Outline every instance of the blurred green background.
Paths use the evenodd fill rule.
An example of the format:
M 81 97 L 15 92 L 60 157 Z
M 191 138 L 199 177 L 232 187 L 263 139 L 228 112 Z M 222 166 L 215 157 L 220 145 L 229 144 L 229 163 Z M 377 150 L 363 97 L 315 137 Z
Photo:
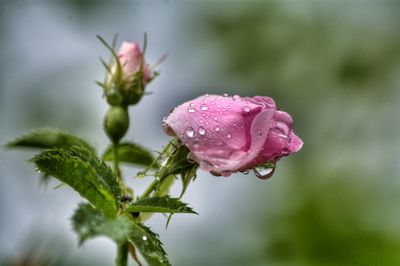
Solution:
M 144 31 L 149 34 L 147 61 L 154 62 L 166 52 L 169 58 L 159 67 L 161 74 L 148 88 L 154 95 L 144 97 L 140 105 L 130 110 L 132 125 L 127 138 L 143 143 L 155 151 L 168 141 L 160 127 L 161 118 L 173 107 L 184 101 L 205 93 L 273 96 L 279 107 L 292 114 L 295 121 L 295 131 L 306 143 L 300 152 L 280 161 L 275 175 L 268 181 L 259 180 L 253 175 L 236 174 L 229 178 L 214 177 L 202 171 L 183 199 L 201 214 L 197 216 L 175 215 L 167 231 L 164 216 L 154 216 L 149 225 L 159 234 L 173 265 L 400 265 L 400 127 L 398 121 L 400 113 L 400 1 L 394 1 L 78 1 L 20 1 L 2 0 L 0 6 L 0 144 L 32 128 L 50 126 L 82 134 L 102 150 L 108 142 L 101 130 L 102 118 L 107 106 L 93 80 L 102 80 L 104 73 L 97 56 L 108 57 L 108 53 L 95 37 L 97 33 L 109 40 L 118 32 L 121 40 L 142 41 Z M 4 265 L 113 265 L 115 250 L 111 241 L 101 238 L 90 241 L 78 249 L 76 236 L 72 233 L 69 219 L 79 200 L 79 196 L 67 188 L 52 189 L 58 182 L 43 186 L 27 161 L 34 153 L 0 150 L 0 262 Z M 131 181 L 138 191 L 143 190 L 145 181 Z M 138 169 L 123 168 L 127 178 L 133 175 Z M 176 195 L 180 188 L 178 183 L 173 190 Z

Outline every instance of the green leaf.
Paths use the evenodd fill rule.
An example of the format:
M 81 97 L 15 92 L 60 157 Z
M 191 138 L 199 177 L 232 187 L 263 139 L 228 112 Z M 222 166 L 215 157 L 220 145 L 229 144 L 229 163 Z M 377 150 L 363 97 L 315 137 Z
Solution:
M 119 144 L 118 149 L 118 153 L 119 161 L 134 164 L 147 166 L 152 164 L 154 160 L 153 155 L 149 151 L 137 144 L 133 143 L 126 143 L 128 142 Z M 103 160 L 108 161 L 113 161 L 113 156 L 112 147 L 109 147 L 103 155 Z M 159 167 L 157 163 L 153 164 L 153 168 L 157 168 Z
M 128 217 L 124 216 L 119 216 L 116 218 L 109 218 L 100 210 L 93 207 L 89 204 L 85 203 L 80 203 L 78 208 L 71 219 L 74 231 L 78 234 L 80 245 L 86 240 L 98 236 L 105 236 L 110 238 L 117 242 L 127 241 L 127 236 L 131 233 L 132 229 L 132 221 L 130 221 Z
M 132 231 L 128 236 L 128 240 L 131 244 L 135 245 L 150 266 L 167 266 L 171 265 L 169 262 L 165 252 L 159 239 L 157 234 L 153 233 L 149 228 L 144 225 L 140 223 L 133 222 L 133 226 Z
M 95 153 L 95 149 L 83 139 L 75 135 L 63 132 L 57 129 L 44 128 L 32 131 L 17 138 L 13 141 L 9 142 L 6 146 L 11 147 L 18 147 L 33 148 L 48 149 L 58 147 L 68 147 L 76 145 L 77 146 L 83 146 L 87 149 Z
M 145 198 L 137 201 L 131 204 L 125 208 L 125 211 L 130 212 L 152 212 L 173 213 L 196 213 L 192 208 L 188 207 L 186 203 L 181 202 L 178 198 L 171 198 L 168 196 L 160 196 L 162 197 L 157 197 Z
M 71 219 L 74 231 L 78 234 L 79 240 L 81 244 L 88 239 L 100 236 L 105 236 L 110 238 L 117 242 L 121 242 L 128 241 L 137 248 L 150 266 L 166 266 L 170 265 L 168 259 L 157 234 L 153 233 L 149 228 L 140 223 L 134 221 L 125 216 L 119 216 L 115 218 L 106 217 L 102 211 L 93 207 L 89 204 L 81 203 Z
M 109 167 L 104 162 L 100 160 L 92 153 L 83 147 L 74 146 L 70 149 L 56 148 L 47 150 L 36 156 L 31 161 L 36 165 L 37 169 L 45 174 L 50 175 L 69 185 L 95 206 L 105 212 L 107 216 L 115 216 L 119 207 L 119 201 L 121 194 L 120 188 L 117 179 Z

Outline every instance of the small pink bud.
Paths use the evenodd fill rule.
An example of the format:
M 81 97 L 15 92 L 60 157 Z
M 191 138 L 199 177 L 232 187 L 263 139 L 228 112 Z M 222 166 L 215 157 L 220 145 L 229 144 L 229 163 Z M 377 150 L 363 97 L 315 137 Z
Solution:
M 117 56 L 110 67 L 111 71 L 107 77 L 105 85 L 105 92 L 108 102 L 112 105 L 127 105 L 136 104 L 141 98 L 143 96 L 146 85 L 154 78 L 154 74 L 150 70 L 144 60 L 144 56 L 137 43 L 123 42 Z
M 254 169 L 257 176 L 261 178 L 267 178 L 272 175 L 276 162 L 282 157 L 300 150 L 303 144 L 302 140 L 293 133 L 293 121 L 289 113 L 278 111 L 272 98 L 262 96 L 248 97 L 243 98 L 237 95 L 232 97 L 213 95 L 205 95 L 182 104 L 175 108 L 163 122 L 163 128 L 169 134 L 175 134 L 190 151 L 190 158 L 198 162 L 201 168 L 215 175 L 229 176 L 231 173 L 240 171 L 246 173 L 250 169 Z M 266 171 L 261 171 L 263 166 Z
M 152 74 L 145 62 L 142 53 L 138 44 L 134 42 L 130 43 L 131 42 L 123 42 L 120 49 L 118 53 L 118 57 L 122 68 L 122 80 L 126 83 L 127 87 L 132 83 L 136 73 L 139 71 L 143 71 L 143 82 L 145 86 L 152 78 Z

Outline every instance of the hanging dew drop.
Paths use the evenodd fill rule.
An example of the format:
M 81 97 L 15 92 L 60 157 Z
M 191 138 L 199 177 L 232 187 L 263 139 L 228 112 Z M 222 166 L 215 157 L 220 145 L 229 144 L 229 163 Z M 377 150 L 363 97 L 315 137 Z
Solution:
M 186 135 L 190 138 L 193 138 L 194 134 L 194 131 L 192 127 L 187 127 L 185 131 Z
M 271 163 L 267 163 L 267 164 L 256 166 L 253 170 L 254 174 L 259 178 L 262 179 L 266 179 L 270 178 L 273 174 L 275 170 L 275 165 Z
M 245 175 L 249 174 L 249 170 L 245 170 L 241 172 L 244 174 Z
M 198 130 L 198 133 L 201 135 L 205 135 L 206 131 L 204 128 L 205 127 L 200 126 Z
M 226 93 L 223 94 L 224 97 L 228 97 L 228 94 Z

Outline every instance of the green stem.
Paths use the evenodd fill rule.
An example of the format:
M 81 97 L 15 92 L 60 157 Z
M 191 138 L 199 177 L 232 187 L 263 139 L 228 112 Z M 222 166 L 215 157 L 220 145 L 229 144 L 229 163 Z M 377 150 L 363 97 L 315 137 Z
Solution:
M 124 242 L 122 243 L 118 243 L 117 246 L 117 255 L 116 260 L 115 262 L 116 266 L 127 266 L 128 264 L 128 242 Z
M 145 191 L 140 197 L 140 199 L 143 199 L 149 196 L 154 189 L 155 189 L 157 185 L 160 181 L 156 179 L 149 185 L 149 186 Z
M 118 145 L 119 144 L 114 142 L 112 146 L 113 156 L 113 168 L 114 172 L 117 177 L 119 183 L 122 184 L 123 184 L 123 182 L 120 169 L 119 166 L 118 146 Z
M 164 178 L 161 179 L 155 178 L 153 181 L 145 191 L 140 197 L 140 199 L 142 199 L 148 197 L 156 187 L 158 183 L 160 183 L 162 182 Z M 150 170 L 153 165 L 166 153 L 172 144 L 172 141 L 170 141 L 163 149 L 161 153 L 157 156 L 149 166 L 145 169 L 144 174 L 146 174 L 148 170 Z M 162 165 L 161 167 L 163 167 Z

